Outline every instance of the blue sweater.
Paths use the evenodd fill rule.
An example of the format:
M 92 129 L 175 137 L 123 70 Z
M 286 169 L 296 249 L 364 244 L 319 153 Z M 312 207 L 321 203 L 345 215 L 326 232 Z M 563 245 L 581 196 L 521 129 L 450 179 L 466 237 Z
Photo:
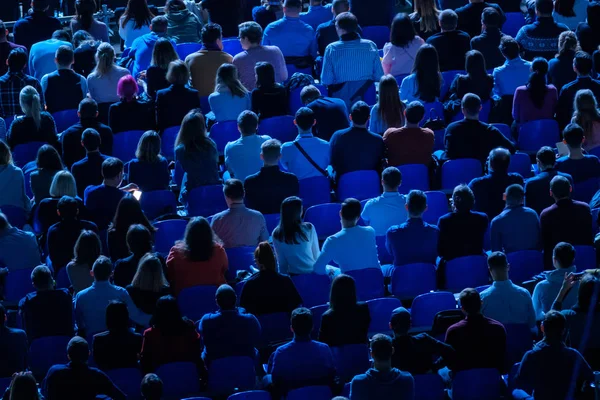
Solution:
M 350 395 L 350 400 L 370 400 L 393 399 L 414 399 L 414 379 L 409 373 L 393 368 L 389 371 L 380 371 L 371 367 L 365 374 L 355 376 L 351 382 Z

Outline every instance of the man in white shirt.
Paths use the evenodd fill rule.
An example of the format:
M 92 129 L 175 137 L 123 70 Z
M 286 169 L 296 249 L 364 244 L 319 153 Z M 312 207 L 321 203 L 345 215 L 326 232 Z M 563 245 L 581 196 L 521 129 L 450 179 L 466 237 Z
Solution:
M 406 199 L 404 195 L 399 194 L 398 190 L 402 181 L 402 173 L 395 167 L 387 167 L 382 174 L 382 185 L 384 189 L 384 193 L 378 197 L 370 200 L 366 203 L 361 216 L 364 222 L 373 228 L 377 236 L 385 236 L 388 230 L 391 226 L 403 224 L 407 220 Z
M 320 255 L 316 261 L 314 267 L 314 271 L 322 271 L 331 260 L 335 261 L 342 273 L 354 270 L 373 268 L 381 268 L 378 258 L 375 232 L 372 227 L 367 227 L 359 226 L 358 222 L 360 218 L 361 206 L 359 201 L 352 198 L 348 198 L 342 203 L 340 213 L 342 230 L 326 239 Z
M 536 317 L 531 296 L 527 290 L 513 284 L 509 278 L 509 271 L 510 267 L 505 254 L 501 252 L 494 252 L 489 256 L 487 261 L 489 270 L 493 280 L 492 286 L 482 292 L 481 295 L 482 304 L 481 311 L 484 316 L 495 320 L 503 324 L 525 324 L 534 331 L 536 328 Z
M 225 163 L 232 178 L 240 179 L 243 183 L 247 176 L 257 173 L 263 165 L 260 155 L 261 153 L 261 147 L 263 143 L 271 138 L 266 135 L 257 135 L 258 123 L 258 117 L 254 112 L 246 110 L 239 114 L 237 122 L 238 129 L 241 134 L 241 138 L 227 144 L 224 149 Z
M 297 126 L 299 134 L 295 141 L 282 144 L 282 156 L 281 163 L 286 167 L 288 171 L 295 174 L 299 180 L 320 176 L 325 176 L 327 166 L 329 165 L 330 155 L 329 143 L 319 138 L 314 137 L 311 130 L 316 123 L 314 112 L 309 108 L 303 107 L 296 112 L 294 123 Z M 313 161 L 311 162 L 308 157 Z

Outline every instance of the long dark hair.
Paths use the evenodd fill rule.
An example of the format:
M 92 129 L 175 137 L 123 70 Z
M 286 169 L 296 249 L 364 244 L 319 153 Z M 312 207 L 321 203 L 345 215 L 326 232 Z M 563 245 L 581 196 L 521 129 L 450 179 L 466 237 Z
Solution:
M 135 25 L 134 29 L 140 29 L 146 25 L 150 25 L 151 21 L 154 17 L 147 4 L 147 0 L 129 0 L 125 11 L 122 17 L 122 21 L 121 25 L 123 29 L 129 20 L 135 20 Z
M 76 12 L 75 19 L 80 23 L 83 30 L 89 31 L 90 28 L 94 20 L 94 14 L 97 9 L 97 5 L 95 0 L 77 0 L 75 4 L 75 10 Z
M 206 125 L 204 116 L 200 109 L 193 109 L 183 119 L 179 132 L 176 138 L 174 146 L 176 147 L 182 144 L 186 151 L 198 151 L 205 150 L 211 147 L 216 147 L 213 141 L 209 139 L 206 133 Z
M 574 11 L 574 6 L 575 0 L 555 0 L 554 3 L 554 9 L 556 13 L 564 17 L 572 17 L 576 16 L 575 12 Z
M 47 145 L 42 145 L 37 152 L 36 165 L 38 169 L 43 169 L 55 171 L 59 171 L 64 169 L 64 166 L 62 162 L 59 154 L 53 146 Z
M 406 107 L 399 97 L 399 90 L 397 82 L 393 76 L 388 74 L 383 76 L 380 80 L 379 87 L 378 111 L 379 115 L 385 122 L 389 128 L 394 127 L 401 127 L 404 121 L 404 111 Z
M 407 47 L 415 38 L 416 34 L 413 23 L 408 15 L 404 13 L 398 13 L 394 18 L 391 25 L 390 41 L 394 46 L 403 47 Z
M 272 87 L 276 85 L 275 76 L 275 70 L 272 64 L 265 62 L 259 62 L 255 64 L 256 84 L 256 88 L 265 88 Z
M 483 82 L 488 76 L 486 69 L 485 59 L 482 53 L 476 50 L 472 50 L 466 53 L 465 64 L 465 69 L 467 73 L 468 77 L 477 82 Z
M 304 229 L 305 225 L 302 220 L 302 200 L 298 197 L 293 196 L 285 199 L 281 204 L 281 217 L 278 225 L 273 232 L 273 238 L 281 242 L 289 244 L 297 244 L 308 241 L 308 237 Z
M 14 375 L 10 384 L 9 391 L 10 394 L 8 398 L 10 400 L 39 400 L 40 398 L 37 386 L 36 380 L 31 372 L 19 372 Z
M 161 334 L 171 336 L 179 335 L 191 328 L 193 329 L 193 323 L 181 314 L 175 297 L 168 295 L 162 297 L 157 301 L 155 310 L 152 319 L 152 326 L 155 328 L 160 330 Z
M 74 246 L 74 257 L 73 261 L 77 264 L 85 264 L 91 269 L 94 263 L 101 254 L 101 244 L 100 239 L 95 232 L 88 230 L 82 230 Z
M 213 255 L 216 242 L 214 233 L 207 220 L 202 217 L 195 217 L 190 220 L 186 228 L 183 241 L 179 241 L 178 244 L 183 247 L 187 258 L 192 261 L 208 261 Z
M 225 89 L 229 90 L 232 95 L 238 97 L 242 97 L 246 96 L 248 92 L 239 79 L 238 70 L 236 66 L 232 64 L 225 63 L 218 68 L 216 77 L 215 82 L 215 92 L 220 92 Z
M 125 236 L 128 230 L 131 225 L 140 224 L 146 227 L 150 232 L 154 232 L 156 230 L 149 221 L 143 212 L 140 203 L 131 195 L 127 195 L 122 198 L 118 204 L 114 218 L 110 229 L 118 232 Z
M 421 46 L 416 55 L 413 66 L 412 71 L 416 76 L 417 86 L 415 96 L 426 102 L 432 102 L 440 96 L 441 87 L 443 80 L 439 67 L 439 59 L 436 49 L 431 45 L 425 44 Z
M 330 303 L 330 309 L 335 310 L 347 310 L 353 308 L 357 304 L 356 287 L 354 278 L 348 275 L 343 274 L 336 277 L 333 281 L 331 287 L 329 305 Z
M 539 57 L 534 59 L 531 65 L 532 72 L 531 73 L 527 85 L 527 90 L 532 101 L 535 107 L 539 109 L 543 107 L 545 97 L 548 90 L 546 82 L 546 75 L 548 71 L 548 62 L 543 58 Z

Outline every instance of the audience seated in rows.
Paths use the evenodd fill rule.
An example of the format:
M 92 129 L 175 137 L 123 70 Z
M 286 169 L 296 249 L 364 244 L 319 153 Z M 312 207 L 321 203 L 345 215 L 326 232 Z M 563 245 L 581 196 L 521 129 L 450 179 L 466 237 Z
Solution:
M 477 32 L 471 36 L 471 49 L 481 52 L 485 60 L 487 69 L 495 68 L 504 64 L 504 57 L 499 47 L 503 38 L 506 36 L 501 30 L 503 24 L 502 20 L 502 16 L 499 11 L 488 3 L 484 2 L 480 3 L 470 3 L 469 5 L 457 10 L 464 10 L 468 13 L 466 7 L 477 7 L 478 4 L 488 4 L 481 12 L 481 33 Z M 461 24 L 464 16 L 459 13 L 459 25 Z
M 415 101 L 419 101 L 423 103 L 429 103 L 438 101 L 441 95 L 441 90 L 444 85 L 444 81 L 441 74 L 438 59 L 438 53 L 434 47 L 428 43 L 420 47 L 415 58 L 411 74 L 403 79 L 400 86 L 400 97 L 403 102 L 408 103 Z
M 493 91 L 495 95 L 501 97 L 510 96 L 510 104 L 512 108 L 512 97 L 518 87 L 528 82 L 531 64 L 520 57 L 519 49 L 519 45 L 515 40 L 508 36 L 504 36 L 500 42 L 499 49 L 505 59 L 504 63 L 493 70 L 494 87 Z
M 598 110 L 598 104 L 592 91 L 588 89 L 584 89 L 577 92 L 574 102 L 574 111 L 572 121 L 582 127 L 585 139 L 582 145 L 583 149 L 589 152 L 600 146 L 600 110 Z
M 74 177 L 67 171 L 58 171 L 54 176 L 49 192 L 50 197 L 42 200 L 35 210 L 34 219 L 37 231 L 46 234 L 51 226 L 62 220 L 57 213 L 57 205 L 62 197 L 66 196 L 74 198 L 77 203 L 79 211 L 79 217 L 82 219 L 87 219 L 87 212 L 83 202 L 77 195 L 76 183 Z M 45 242 L 42 239 L 42 244 Z
M 31 190 L 33 194 L 33 198 L 34 204 L 39 204 L 43 199 L 51 197 L 49 191 L 55 175 L 60 171 L 64 170 L 61 158 L 59 154 L 55 148 L 49 145 L 43 145 L 38 150 L 35 163 L 35 170 L 30 173 L 29 177 Z
M 103 42 L 109 42 L 109 29 L 106 24 L 97 20 L 94 15 L 97 11 L 98 8 L 95 0 L 81 0 L 75 3 L 76 16 L 71 21 L 70 25 L 72 34 L 80 30 L 85 30 L 97 39 Z
M 466 74 L 458 74 L 453 80 L 448 92 L 449 99 L 445 104 L 446 111 L 453 115 L 459 113 L 461 102 L 465 95 L 469 93 L 478 96 L 482 103 L 489 103 L 492 95 L 493 83 L 493 77 L 487 73 L 486 62 L 482 54 L 476 50 L 471 50 L 465 54 L 465 66 Z
M 501 27 L 506 21 L 506 17 L 503 10 L 500 5 L 496 3 L 482 1 L 484 2 L 469 2 L 468 4 L 456 9 L 455 11 L 458 17 L 458 29 L 468 34 L 472 38 L 480 34 L 482 30 L 481 22 L 483 18 L 484 13 L 487 8 L 492 8 L 499 14 L 498 27 Z
M 339 36 L 336 30 L 336 18 L 339 14 L 350 11 L 349 0 L 334 0 L 331 4 L 331 11 L 333 18 L 326 22 L 322 23 L 315 28 L 315 39 L 317 43 L 318 53 L 321 57 L 325 54 L 326 47 L 330 44 L 339 40 Z
M 52 36 L 53 32 L 62 28 L 60 20 L 48 14 L 49 0 L 33 0 L 31 3 L 32 12 L 16 22 L 13 31 L 15 42 L 29 49 L 36 43 L 43 41 Z
M 117 91 L 120 101 L 112 104 L 109 109 L 108 120 L 108 124 L 114 134 L 131 131 L 142 130 L 149 130 L 155 128 L 155 115 L 151 102 L 142 101 L 138 99 L 138 86 L 134 78 L 130 74 L 120 78 L 117 88 Z
M 138 224 L 142 225 L 152 234 L 156 231 L 142 210 L 139 201 L 132 196 L 124 196 L 119 202 L 115 212 L 114 217 L 108 229 L 107 236 L 108 251 L 113 262 L 126 257 L 130 254 L 127 244 L 126 237 L 130 226 Z
M 102 43 L 98 48 L 96 55 L 98 62 L 93 72 L 87 78 L 88 89 L 90 97 L 94 99 L 100 106 L 105 105 L 106 110 L 103 114 L 103 122 L 107 120 L 109 105 L 120 100 L 118 92 L 118 83 L 121 78 L 130 74 L 128 69 L 118 66 L 115 62 L 115 52 L 113 47 L 107 43 Z
M 135 273 L 132 279 L 126 288 L 136 306 L 143 312 L 147 314 L 154 314 L 158 299 L 171 293 L 170 287 L 164 273 L 166 266 L 164 259 L 160 254 L 148 252 L 139 261 L 139 263 L 132 265 L 136 267 Z M 126 267 L 125 262 L 132 264 L 135 260 L 135 252 L 134 258 L 123 262 L 120 266 L 121 270 Z M 138 233 L 141 228 L 134 225 Z M 146 233 L 146 240 L 148 240 L 150 235 Z M 140 249 L 135 248 L 131 251 L 140 251 Z M 118 261 L 114 270 L 117 271 Z M 146 247 L 151 247 L 147 243 Z
M 112 158 L 100 152 L 100 147 L 102 144 L 102 139 L 98 131 L 93 128 L 86 128 L 81 135 L 81 146 L 84 148 L 86 153 L 85 157 L 73 163 L 71 168 L 71 172 L 77 184 L 77 195 L 83 199 L 87 187 L 101 184 L 103 179 L 102 167 L 105 161 Z M 70 138 L 70 140 L 75 140 L 76 131 L 74 130 L 70 136 L 64 137 L 64 139 Z M 89 107 L 91 112 L 95 104 L 85 104 L 82 107 Z
M 387 167 L 382 174 L 381 184 L 383 188 L 383 194 L 373 199 L 368 200 L 363 209 L 361 216 L 364 223 L 370 226 L 374 229 L 377 236 L 384 236 L 390 227 L 394 225 L 399 225 L 407 221 L 406 197 L 398 192 L 402 182 L 402 174 L 396 167 Z

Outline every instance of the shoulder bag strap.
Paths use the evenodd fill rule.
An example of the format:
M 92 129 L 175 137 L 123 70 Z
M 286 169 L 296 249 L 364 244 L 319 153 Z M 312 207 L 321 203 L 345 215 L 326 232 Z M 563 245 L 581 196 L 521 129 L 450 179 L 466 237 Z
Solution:
M 296 140 L 293 142 L 296 147 L 312 166 L 316 168 L 320 173 L 326 177 L 329 177 L 329 174 L 316 163 L 303 148 L 300 144 L 298 140 Z

